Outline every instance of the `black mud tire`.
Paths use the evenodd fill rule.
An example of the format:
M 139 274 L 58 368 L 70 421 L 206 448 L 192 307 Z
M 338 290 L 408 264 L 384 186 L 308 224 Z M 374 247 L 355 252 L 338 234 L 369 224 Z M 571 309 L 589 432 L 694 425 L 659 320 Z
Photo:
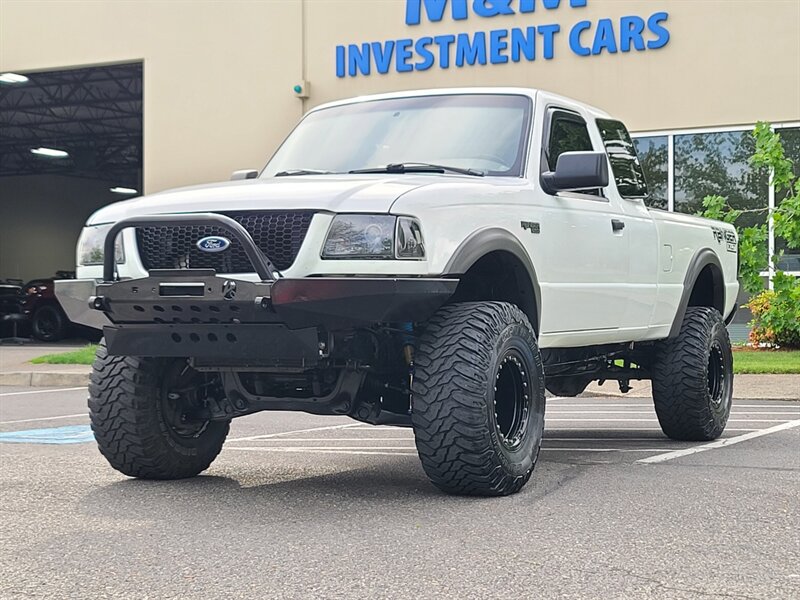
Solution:
M 729 337 L 722 317 L 716 309 L 704 307 L 688 307 L 678 337 L 659 342 L 656 349 L 652 372 L 653 395 L 656 413 L 663 432 L 672 439 L 683 441 L 708 441 L 716 439 L 723 433 L 729 417 L 732 403 L 733 381 L 733 360 Z
M 412 421 L 418 453 L 425 473 L 439 489 L 452 494 L 486 496 L 503 496 L 518 492 L 530 478 L 540 450 L 544 425 L 545 395 L 543 367 L 534 332 L 526 316 L 515 305 L 499 302 L 476 302 L 449 305 L 439 310 L 426 326 L 417 345 L 412 390 Z
M 178 435 L 165 418 L 164 382 L 166 373 L 176 364 L 174 360 L 164 359 L 111 356 L 107 354 L 105 344 L 101 341 L 93 366 L 89 388 L 89 406 L 92 429 L 100 451 L 114 469 L 128 476 L 146 479 L 171 480 L 193 477 L 207 469 L 221 450 L 229 429 L 229 421 L 208 421 L 195 437 Z
M 38 308 L 34 313 L 31 319 L 31 332 L 34 338 L 41 341 L 48 342 L 54 342 L 59 341 L 65 337 L 70 323 L 61 308 L 52 304 L 47 304 Z

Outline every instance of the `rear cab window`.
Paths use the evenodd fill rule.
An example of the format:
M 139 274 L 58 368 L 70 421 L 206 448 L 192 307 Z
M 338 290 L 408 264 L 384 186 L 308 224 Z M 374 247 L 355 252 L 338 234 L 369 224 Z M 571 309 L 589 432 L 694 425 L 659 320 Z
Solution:
M 639 160 L 632 140 L 624 124 L 619 121 L 608 119 L 597 119 L 596 122 L 607 153 L 618 191 L 623 198 L 630 199 L 647 198 L 648 190 L 644 173 Z

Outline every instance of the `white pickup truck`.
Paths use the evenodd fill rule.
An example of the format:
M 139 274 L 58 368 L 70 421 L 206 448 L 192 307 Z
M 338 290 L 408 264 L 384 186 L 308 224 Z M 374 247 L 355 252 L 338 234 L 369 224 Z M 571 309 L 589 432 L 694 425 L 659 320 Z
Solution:
M 737 236 L 728 224 L 646 208 L 647 186 L 629 134 L 622 123 L 587 105 L 535 89 L 476 88 L 409 92 L 352 99 L 319 106 L 304 117 L 262 171 L 237 171 L 230 182 L 169 191 L 106 206 L 89 219 L 78 246 L 78 279 L 57 283 L 57 294 L 73 321 L 104 328 L 104 339 L 94 364 L 89 402 L 92 426 L 101 451 L 114 468 L 130 476 L 160 479 L 190 478 L 208 467 L 222 448 L 232 418 L 264 410 L 295 410 L 412 427 L 424 470 L 439 489 L 457 494 L 502 495 L 519 491 L 531 476 L 542 442 L 546 389 L 561 397 L 579 395 L 592 380 L 616 380 L 625 392 L 631 379 L 652 379 L 655 406 L 664 434 L 678 440 L 711 440 L 722 434 L 732 405 L 732 357 L 725 322 L 733 317 L 737 294 Z

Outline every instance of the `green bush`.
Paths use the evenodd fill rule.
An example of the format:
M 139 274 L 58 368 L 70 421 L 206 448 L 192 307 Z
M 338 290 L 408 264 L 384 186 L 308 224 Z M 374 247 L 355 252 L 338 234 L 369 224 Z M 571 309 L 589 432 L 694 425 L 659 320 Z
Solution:
M 750 340 L 754 345 L 765 344 L 775 345 L 786 348 L 800 348 L 800 279 L 778 271 L 773 280 L 773 290 L 766 290 L 752 297 L 747 306 L 751 311 L 754 317 L 751 326 Z

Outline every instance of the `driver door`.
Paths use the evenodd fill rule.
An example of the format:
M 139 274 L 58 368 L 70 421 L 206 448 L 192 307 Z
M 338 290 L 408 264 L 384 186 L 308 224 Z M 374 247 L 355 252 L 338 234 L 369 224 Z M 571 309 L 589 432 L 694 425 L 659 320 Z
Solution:
M 623 326 L 627 305 L 625 284 L 629 275 L 629 241 L 624 228 L 618 228 L 624 217 L 616 198 L 610 197 L 604 188 L 574 192 L 560 192 L 552 196 L 540 190 L 543 210 L 541 246 L 544 250 L 544 264 L 536 264 L 541 272 L 543 304 L 542 317 L 542 334 L 560 338 L 567 345 L 571 337 L 580 339 L 581 344 L 604 341 L 603 337 Z M 554 170 L 560 154 L 571 151 L 603 151 L 603 146 L 598 133 L 588 126 L 584 116 L 573 110 L 550 106 L 545 111 L 543 143 L 540 171 Z

